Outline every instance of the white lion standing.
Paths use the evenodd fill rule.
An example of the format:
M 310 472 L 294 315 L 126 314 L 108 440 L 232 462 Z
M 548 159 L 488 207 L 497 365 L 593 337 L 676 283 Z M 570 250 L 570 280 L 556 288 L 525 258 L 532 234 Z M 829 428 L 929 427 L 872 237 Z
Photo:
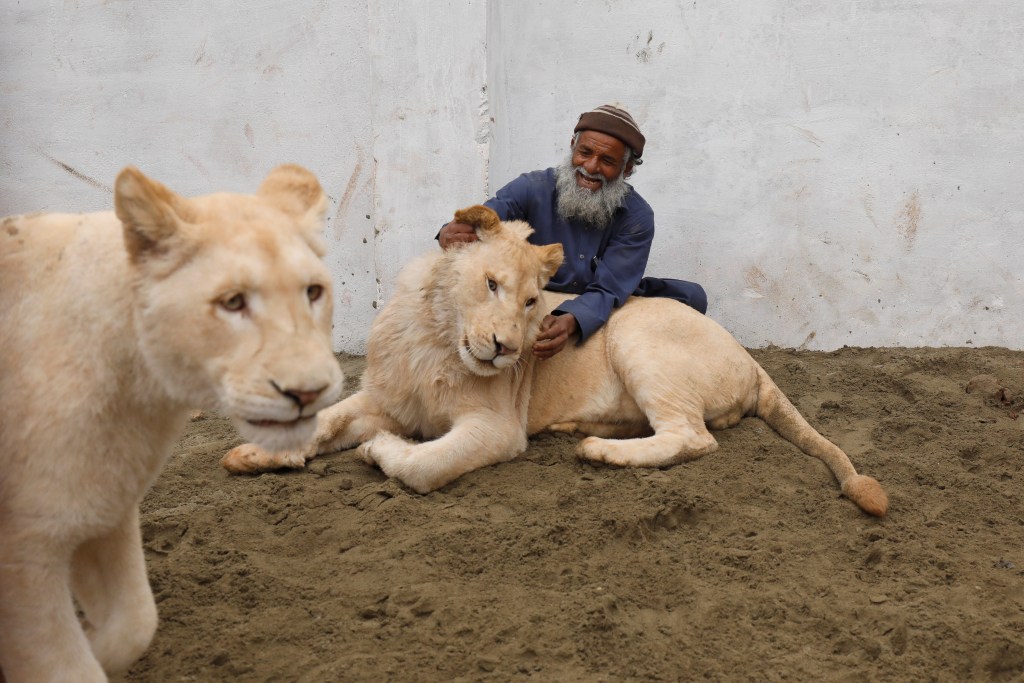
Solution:
M 0 221 L 0 673 L 7 683 L 94 683 L 128 668 L 148 646 L 157 625 L 157 611 L 146 575 L 137 506 L 164 463 L 193 406 L 231 416 L 242 434 L 271 448 L 292 448 L 311 437 L 317 411 L 337 400 L 344 379 L 330 347 L 331 287 L 319 235 L 326 200 L 314 175 L 289 164 L 273 170 L 255 196 L 222 193 L 185 200 L 131 167 L 121 172 L 115 184 L 115 213 L 25 215 Z M 76 617 L 74 598 L 85 615 L 85 629 Z

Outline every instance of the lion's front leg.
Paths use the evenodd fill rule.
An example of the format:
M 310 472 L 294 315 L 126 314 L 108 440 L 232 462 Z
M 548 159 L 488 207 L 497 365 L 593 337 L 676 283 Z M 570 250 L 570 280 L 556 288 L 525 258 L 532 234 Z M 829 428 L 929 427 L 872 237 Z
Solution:
M 267 451 L 254 444 L 244 444 L 229 451 L 222 459 L 221 464 L 230 472 L 235 474 L 252 473 L 282 469 L 301 469 L 310 460 L 318 455 L 352 448 L 370 439 L 380 431 L 401 431 L 400 425 L 382 411 L 376 401 L 367 392 L 359 392 L 317 414 L 317 429 L 312 439 L 305 447 L 295 450 L 275 452 Z
M 7 527 L 0 526 L 0 587 L 0 679 L 12 683 L 58 683 L 68 681 L 88 683 L 105 683 L 107 678 L 92 651 L 88 640 L 77 617 L 70 587 L 70 562 L 63 550 L 35 538 L 32 529 L 14 528 L 24 533 L 7 535 Z
M 426 493 L 435 490 L 467 473 L 485 466 L 512 459 L 524 451 L 527 445 L 525 431 L 513 417 L 490 412 L 467 415 L 457 419 L 448 433 L 435 440 L 419 443 L 409 442 L 394 434 L 383 432 L 361 446 L 360 453 L 368 462 L 376 463 L 386 475 L 398 479 L 418 493 Z
M 108 672 L 125 672 L 147 649 L 157 628 L 157 609 L 147 576 L 137 508 L 132 508 L 119 525 L 104 536 L 85 542 L 74 552 L 72 563 L 72 589 L 90 627 L 87 634 L 94 654 Z

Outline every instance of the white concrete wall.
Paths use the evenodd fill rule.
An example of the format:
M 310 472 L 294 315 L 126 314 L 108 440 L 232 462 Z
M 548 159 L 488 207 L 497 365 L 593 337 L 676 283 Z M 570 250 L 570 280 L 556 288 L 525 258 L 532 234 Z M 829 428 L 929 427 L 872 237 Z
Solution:
M 282 162 L 300 163 L 316 173 L 332 201 L 326 230 L 331 265 L 339 280 L 335 340 L 342 348 L 362 345 L 377 290 L 373 254 L 371 80 L 366 5 L 305 0 L 247 3 L 178 0 L 174 2 L 34 2 L 1 0 L 0 19 L 0 214 L 44 210 L 104 210 L 112 207 L 111 183 L 122 166 L 133 164 L 181 194 L 192 195 L 221 190 L 252 192 L 271 168 Z
M 389 299 L 397 273 L 408 260 L 428 249 L 438 249 L 434 235 L 458 208 L 482 200 L 486 185 L 489 122 L 487 104 L 485 32 L 487 7 L 484 0 L 453 0 L 427 3 L 410 0 L 374 0 L 370 12 L 370 45 L 374 68 L 372 94 L 374 153 L 376 162 L 375 227 L 378 234 L 376 250 L 382 301 Z
M 369 323 L 403 263 L 433 244 L 432 235 L 455 208 L 479 201 L 520 172 L 560 162 L 578 112 L 607 101 L 620 100 L 634 113 L 648 138 L 648 150 L 633 183 L 655 208 L 658 231 L 649 273 L 698 280 L 710 291 L 710 313 L 750 346 L 769 344 L 827 349 L 844 345 L 999 345 L 1024 349 L 1024 195 L 1017 187 L 1024 155 L 1024 103 L 1018 82 L 1024 55 L 1024 6 L 1010 0 L 817 3 L 793 0 L 755 2 L 580 0 L 448 0 L 443 2 L 306 0 L 138 2 L 0 0 L 0 215 L 41 209 L 92 210 L 110 207 L 110 183 L 120 168 L 131 162 L 185 195 L 224 189 L 251 191 L 271 167 L 288 160 L 316 171 L 332 200 L 327 230 L 337 287 L 335 342 L 339 350 L 362 352 Z
M 638 120 L 649 142 L 633 185 L 653 206 L 658 230 L 649 273 L 698 280 L 709 290 L 709 313 L 750 346 L 772 344 L 828 350 L 843 345 L 999 345 L 1024 349 L 1024 92 L 1024 4 L 1011 0 L 866 0 L 829 3 L 794 0 L 581 1 L 492 2 L 490 51 L 496 142 L 489 175 L 495 189 L 525 169 L 553 165 L 563 158 L 577 113 L 607 101 L 621 100 Z

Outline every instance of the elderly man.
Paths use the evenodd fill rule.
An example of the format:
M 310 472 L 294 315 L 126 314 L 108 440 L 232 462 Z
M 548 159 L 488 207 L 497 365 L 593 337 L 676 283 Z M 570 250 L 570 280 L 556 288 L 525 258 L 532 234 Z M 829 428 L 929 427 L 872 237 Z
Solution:
M 574 129 L 569 157 L 558 167 L 523 174 L 499 190 L 485 205 L 495 210 L 502 220 L 525 220 L 535 229 L 530 241 L 538 245 L 562 243 L 566 260 L 547 285 L 549 290 L 579 294 L 576 298 L 568 300 L 544 319 L 533 353 L 542 360 L 557 354 L 577 331 L 581 344 L 607 321 L 613 308 L 620 306 L 630 295 L 671 297 L 705 313 L 707 304 L 704 289 L 694 282 L 643 277 L 654 235 L 654 218 L 649 204 L 625 181 L 642 161 L 645 139 L 631 115 L 616 105 L 604 105 L 581 115 Z M 437 235 L 443 249 L 477 239 L 471 225 L 449 222 Z

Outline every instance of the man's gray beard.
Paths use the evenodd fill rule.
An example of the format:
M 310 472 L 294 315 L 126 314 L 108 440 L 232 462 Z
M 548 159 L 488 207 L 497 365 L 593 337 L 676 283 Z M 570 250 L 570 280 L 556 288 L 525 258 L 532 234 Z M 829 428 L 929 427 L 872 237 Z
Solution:
M 607 228 L 616 209 L 620 207 L 631 188 L 625 181 L 623 174 L 612 181 L 602 180 L 602 187 L 595 192 L 578 186 L 576 180 L 577 169 L 573 166 L 571 156 L 556 169 L 557 213 L 566 220 L 577 220 L 593 228 L 601 230 Z

